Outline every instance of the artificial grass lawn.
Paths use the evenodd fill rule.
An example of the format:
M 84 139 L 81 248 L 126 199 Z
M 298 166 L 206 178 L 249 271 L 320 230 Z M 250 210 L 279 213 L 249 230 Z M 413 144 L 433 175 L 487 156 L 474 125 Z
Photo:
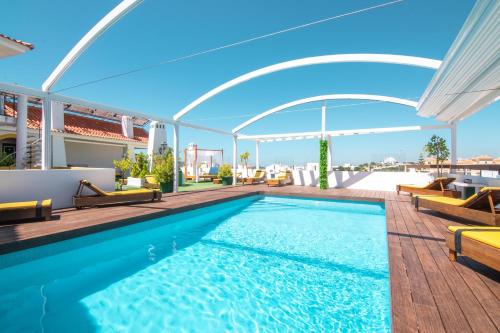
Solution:
M 223 186 L 224 185 L 218 184 L 214 184 L 211 182 L 201 182 L 197 183 L 189 181 L 180 186 L 179 187 L 179 192 L 194 191 L 219 188 Z M 135 187 L 124 185 L 122 190 L 127 190 L 138 189 Z M 119 183 L 117 181 L 115 184 L 115 189 L 118 190 L 120 189 Z

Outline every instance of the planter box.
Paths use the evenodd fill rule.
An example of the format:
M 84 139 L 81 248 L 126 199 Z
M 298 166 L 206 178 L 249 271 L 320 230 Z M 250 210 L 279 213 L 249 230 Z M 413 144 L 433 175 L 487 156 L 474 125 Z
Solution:
M 127 186 L 136 187 L 144 187 L 145 182 L 145 178 L 140 178 L 128 177 L 127 180 Z
M 231 176 L 229 177 L 221 177 L 221 181 L 223 185 L 232 185 L 233 183 L 233 177 Z

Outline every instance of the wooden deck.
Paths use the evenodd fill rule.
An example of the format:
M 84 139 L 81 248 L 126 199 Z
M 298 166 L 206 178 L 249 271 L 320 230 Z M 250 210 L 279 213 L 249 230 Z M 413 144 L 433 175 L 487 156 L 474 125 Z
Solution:
M 256 185 L 165 196 L 163 202 L 90 209 L 77 211 L 72 209 L 56 211 L 52 221 L 46 222 L 26 223 L 0 226 L 0 253 L 4 253 L 141 221 L 147 218 L 173 213 L 215 203 L 233 198 L 251 195 L 261 192 L 278 194 L 379 201 L 385 201 L 387 224 L 392 302 L 393 332 L 500 332 L 500 273 L 486 267 L 470 259 L 461 257 L 458 262 L 449 262 L 444 236 L 448 225 L 460 225 L 461 222 L 433 214 L 429 211 L 418 212 L 412 207 L 408 196 L 398 196 L 394 193 L 358 190 L 336 189 L 321 191 L 315 188 L 290 186 L 278 188 L 268 188 L 263 185 Z

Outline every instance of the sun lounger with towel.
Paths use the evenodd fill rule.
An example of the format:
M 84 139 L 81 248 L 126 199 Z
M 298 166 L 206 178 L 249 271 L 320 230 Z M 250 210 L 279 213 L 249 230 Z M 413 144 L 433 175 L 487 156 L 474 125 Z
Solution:
M 500 227 L 485 227 L 463 226 L 449 226 L 446 238 L 446 242 L 449 249 L 449 256 L 451 261 L 456 261 L 458 254 L 469 257 L 500 272 Z

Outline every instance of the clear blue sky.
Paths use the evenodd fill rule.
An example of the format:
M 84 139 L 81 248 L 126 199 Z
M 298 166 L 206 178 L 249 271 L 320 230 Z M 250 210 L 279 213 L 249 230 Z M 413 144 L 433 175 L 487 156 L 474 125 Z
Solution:
M 318 25 L 120 78 L 66 91 L 64 94 L 140 111 L 152 115 L 171 116 L 206 91 L 236 76 L 258 68 L 283 61 L 304 57 L 340 53 L 390 53 L 442 59 L 474 4 L 473 0 L 407 0 L 399 4 Z M 55 90 L 123 71 L 335 15 L 386 2 L 382 0 L 311 0 L 305 1 L 251 0 L 185 1 L 145 0 L 141 5 L 103 35 L 74 65 L 57 85 Z M 380 94 L 405 98 L 418 98 L 433 75 L 431 70 L 384 64 L 332 64 L 295 69 L 270 75 L 246 83 L 215 97 L 189 114 L 184 120 L 229 130 L 252 115 L 288 101 L 321 94 L 342 93 Z M 24 55 L 0 61 L 0 81 L 38 87 L 71 47 L 103 16 L 120 1 L 114 0 L 18 0 L 10 1 L 2 18 L 0 32 L 35 44 L 35 50 Z M 334 138 L 334 163 L 359 163 L 391 156 L 414 161 L 432 132 L 408 132 L 404 133 Z M 327 126 L 329 130 L 433 124 L 434 120 L 417 117 L 413 109 L 383 103 L 334 108 L 327 112 Z M 459 157 L 483 154 L 500 156 L 498 117 L 500 107 L 497 103 L 460 123 L 458 142 Z M 246 129 L 245 134 L 281 133 L 295 131 L 312 131 L 320 129 L 320 109 L 310 111 L 276 114 Z M 261 159 L 263 163 L 281 162 L 298 164 L 318 160 L 318 140 L 261 144 Z M 225 148 L 227 161 L 232 147 L 231 138 L 182 128 L 181 147 L 192 141 L 205 148 Z M 253 162 L 254 144 L 241 143 L 240 150 L 249 150 Z M 356 103 L 352 101 L 335 101 L 329 105 L 342 105 Z M 435 132 L 449 139 L 449 130 Z M 299 108 L 319 107 L 318 103 Z M 169 143 L 173 135 L 168 129 Z

